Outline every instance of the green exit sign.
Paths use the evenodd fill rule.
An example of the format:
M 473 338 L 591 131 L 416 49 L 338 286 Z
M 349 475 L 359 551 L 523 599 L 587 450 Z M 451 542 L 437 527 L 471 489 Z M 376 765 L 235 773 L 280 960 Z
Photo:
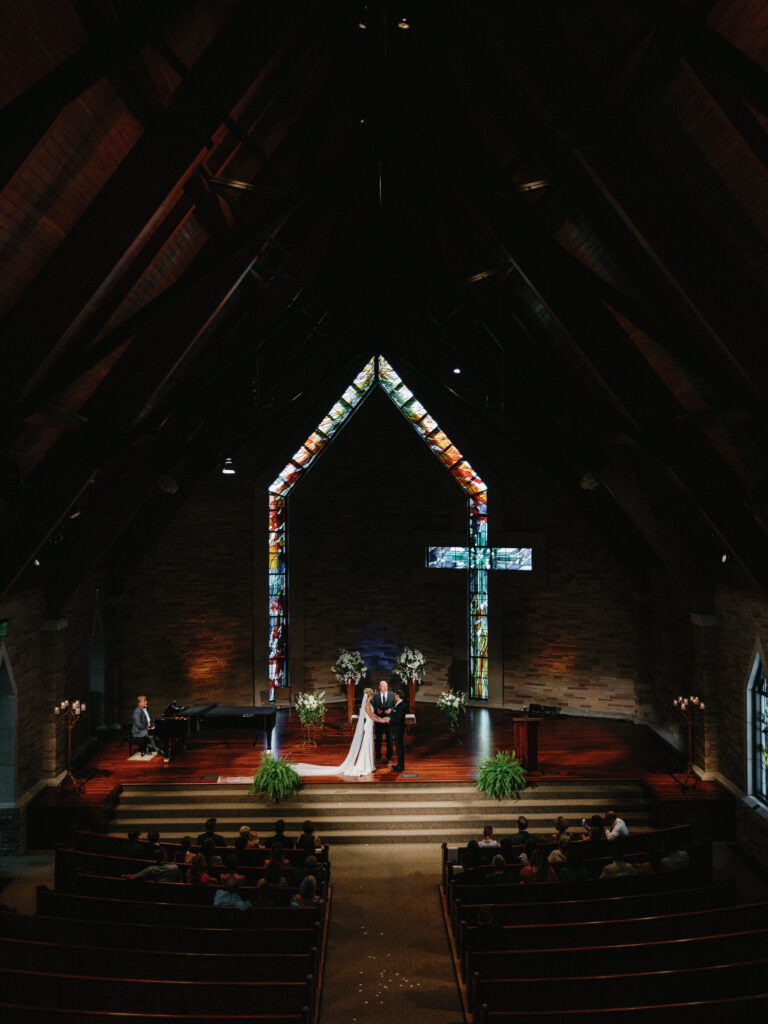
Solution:
M 7 636 L 7 629 L 8 623 L 7 619 L 2 619 L 0 622 L 0 638 Z

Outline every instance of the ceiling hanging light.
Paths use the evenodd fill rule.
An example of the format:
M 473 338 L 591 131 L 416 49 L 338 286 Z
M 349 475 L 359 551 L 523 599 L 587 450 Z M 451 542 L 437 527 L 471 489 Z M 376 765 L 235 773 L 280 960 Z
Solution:
M 233 462 L 231 458 L 227 457 L 224 461 L 221 471 L 223 475 L 235 475 L 236 471 Z
M 411 26 L 409 21 L 407 17 L 403 15 L 398 22 L 397 27 L 402 30 L 408 30 Z

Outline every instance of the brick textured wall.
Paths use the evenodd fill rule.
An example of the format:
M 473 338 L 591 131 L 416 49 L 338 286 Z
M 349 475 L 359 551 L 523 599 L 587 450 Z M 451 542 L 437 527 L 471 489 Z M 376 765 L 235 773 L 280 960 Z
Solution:
M 128 722 L 139 692 L 149 695 L 152 714 L 158 714 L 173 697 L 189 703 L 211 699 L 221 703 L 252 704 L 253 510 L 252 486 L 240 475 L 230 478 L 217 473 L 204 482 L 144 557 L 111 616 L 118 619 L 113 629 L 113 643 L 118 643 L 122 721 Z

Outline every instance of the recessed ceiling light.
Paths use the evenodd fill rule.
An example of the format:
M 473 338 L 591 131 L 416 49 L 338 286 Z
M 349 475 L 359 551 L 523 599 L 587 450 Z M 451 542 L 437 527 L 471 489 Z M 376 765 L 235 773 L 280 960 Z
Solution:
M 452 372 L 457 375 L 461 374 L 461 372 L 462 372 L 460 367 L 454 367 Z

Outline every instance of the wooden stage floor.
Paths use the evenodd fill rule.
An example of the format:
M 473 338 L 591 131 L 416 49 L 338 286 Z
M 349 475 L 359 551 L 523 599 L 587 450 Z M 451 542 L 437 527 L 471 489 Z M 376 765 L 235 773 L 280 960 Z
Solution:
M 567 779 L 669 779 L 686 771 L 679 757 L 648 728 L 620 720 L 573 717 L 544 718 L 539 727 L 539 768 L 529 779 L 556 777 Z M 352 785 L 474 781 L 478 761 L 503 749 L 512 750 L 512 714 L 507 710 L 471 707 L 460 735 L 449 737 L 435 704 L 416 703 L 417 722 L 406 737 L 406 767 L 402 775 L 382 766 L 370 777 L 345 779 L 340 777 L 307 779 L 308 785 L 343 782 Z M 143 760 L 129 760 L 127 740 L 112 737 L 77 772 L 87 779 L 87 791 L 110 789 L 116 785 L 143 783 L 162 784 L 216 782 L 221 778 L 242 779 L 253 777 L 258 768 L 263 747 L 263 736 L 258 735 L 256 748 L 252 747 L 252 736 L 244 730 L 232 730 L 225 733 L 203 732 L 192 735 L 187 746 L 168 765 L 159 757 Z M 280 709 L 272 739 L 273 754 L 290 759 L 327 765 L 340 764 L 346 755 L 352 733 L 344 729 L 344 705 L 329 705 L 325 726 L 315 747 L 305 746 L 302 728 L 295 713 Z

